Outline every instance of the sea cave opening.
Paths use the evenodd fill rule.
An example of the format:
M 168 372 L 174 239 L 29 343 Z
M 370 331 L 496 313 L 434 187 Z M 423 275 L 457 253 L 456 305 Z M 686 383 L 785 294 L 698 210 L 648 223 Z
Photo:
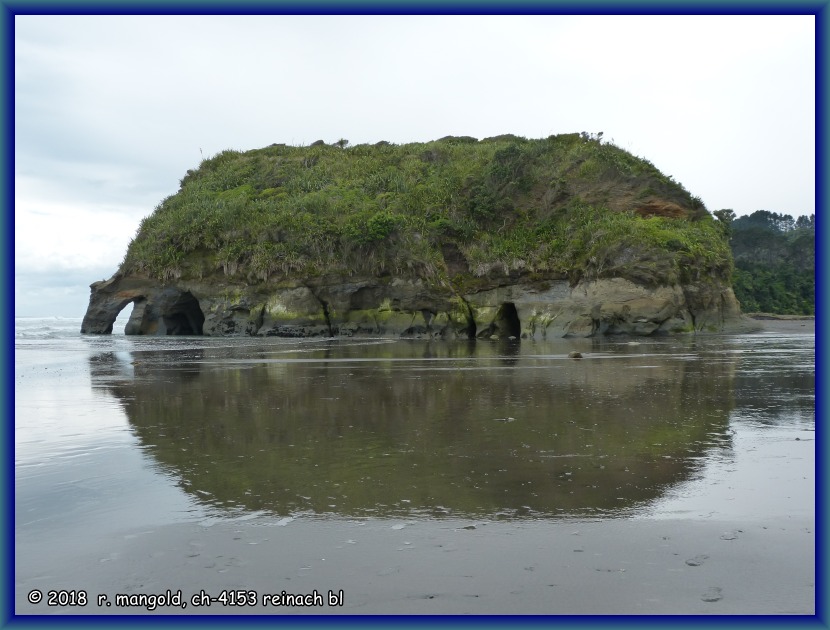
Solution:
M 116 324 L 111 330 L 128 335 L 163 336 L 203 336 L 204 315 L 197 299 L 189 292 L 170 292 L 160 298 L 154 297 L 137 296 L 123 303 L 116 319 Z M 126 305 L 132 304 L 128 317 Z
M 517 310 L 514 303 L 510 302 L 505 302 L 500 307 L 498 311 L 494 322 L 496 327 L 497 335 L 501 338 L 507 338 L 514 337 L 518 339 L 521 335 L 521 325 Z
M 205 318 L 198 301 L 190 292 L 185 292 L 173 303 L 163 311 L 161 317 L 163 325 L 158 328 L 166 335 L 202 335 Z

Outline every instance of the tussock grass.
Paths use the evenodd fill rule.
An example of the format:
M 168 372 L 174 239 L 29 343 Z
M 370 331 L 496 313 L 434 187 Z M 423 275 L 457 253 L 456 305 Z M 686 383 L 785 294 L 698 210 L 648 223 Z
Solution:
M 186 174 L 177 193 L 163 200 L 151 215 L 144 219 L 122 262 L 122 272 L 145 272 L 162 280 L 219 272 L 253 281 L 333 274 L 413 274 L 443 282 L 449 279 L 440 248 L 450 242 L 464 255 L 471 277 L 518 273 L 557 273 L 573 278 L 623 276 L 647 284 L 669 283 L 711 273 L 728 279 L 732 259 L 723 232 L 701 203 L 672 178 L 661 174 L 652 164 L 588 134 L 566 134 L 533 141 L 509 135 L 482 140 L 450 137 L 426 143 L 347 146 L 345 141 L 301 147 L 277 145 L 251 151 L 222 151 Z M 680 208 L 683 216 L 641 216 L 648 201 Z

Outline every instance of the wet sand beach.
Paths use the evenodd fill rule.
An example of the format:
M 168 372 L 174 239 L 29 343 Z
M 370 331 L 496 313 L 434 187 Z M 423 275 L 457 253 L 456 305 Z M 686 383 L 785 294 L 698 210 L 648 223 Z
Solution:
M 15 613 L 21 615 L 236 615 L 247 614 L 378 615 L 810 615 L 815 613 L 815 513 L 814 340 L 799 320 L 763 320 L 766 333 L 720 338 L 524 346 L 514 356 L 482 344 L 457 356 L 444 345 L 379 346 L 368 350 L 352 341 L 317 360 L 315 345 L 261 345 L 189 339 L 159 345 L 150 340 L 102 338 L 20 345 L 16 366 L 16 458 Z M 465 388 L 487 377 L 487 396 Z M 405 411 L 416 399 L 429 422 Z M 344 406 L 354 410 L 347 424 L 338 422 Z M 566 358 L 571 348 L 586 355 L 580 362 Z M 466 405 L 445 407 L 462 394 Z M 377 402 L 366 396 L 387 391 Z
M 92 599 L 104 593 L 109 604 L 94 602 L 83 608 L 52 608 L 28 605 L 23 590 L 17 592 L 17 613 L 51 614 L 370 614 L 603 615 L 610 614 L 669 615 L 728 614 L 753 615 L 812 614 L 814 610 L 814 524 L 810 518 L 731 521 L 692 519 L 501 523 L 450 522 L 327 522 L 299 520 L 284 526 L 267 519 L 260 522 L 176 525 L 126 534 L 102 542 L 97 553 L 54 559 L 28 580 L 25 588 L 77 589 L 81 584 Z M 181 591 L 183 604 L 147 610 L 150 604 L 136 601 L 133 608 L 116 606 L 116 595 L 162 594 Z M 244 591 L 246 603 L 251 590 L 258 605 L 194 605 L 193 597 L 203 592 L 217 598 L 227 589 Z M 323 595 L 323 606 L 261 606 L 265 596 L 283 593 Z M 329 590 L 337 595 L 343 590 L 343 605 L 329 605 Z
M 783 334 L 815 334 L 815 317 L 801 316 L 775 316 L 758 314 L 750 317 L 760 324 L 764 332 Z

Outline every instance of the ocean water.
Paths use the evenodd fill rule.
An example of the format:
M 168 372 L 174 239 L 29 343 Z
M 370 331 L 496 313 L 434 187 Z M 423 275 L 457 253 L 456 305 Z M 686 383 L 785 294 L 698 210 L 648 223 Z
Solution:
M 50 578 L 50 560 L 71 547 L 74 553 L 98 553 L 100 539 L 173 523 L 214 523 L 264 519 L 277 525 L 299 521 L 474 519 L 510 523 L 597 519 L 751 519 L 781 517 L 815 518 L 815 335 L 787 332 L 707 337 L 579 339 L 542 342 L 459 342 L 371 339 L 280 339 L 181 337 L 125 337 L 122 328 L 109 336 L 80 335 L 80 318 L 19 318 L 15 320 L 15 572 L 19 584 L 28 586 Z M 583 359 L 567 358 L 572 349 L 583 353 Z

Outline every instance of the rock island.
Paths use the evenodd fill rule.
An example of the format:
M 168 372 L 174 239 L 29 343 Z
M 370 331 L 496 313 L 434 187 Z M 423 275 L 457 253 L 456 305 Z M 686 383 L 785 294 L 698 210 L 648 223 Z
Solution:
M 733 262 L 724 226 L 683 186 L 649 162 L 602 140 L 602 134 L 574 133 L 533 140 L 510 135 L 489 138 L 447 137 L 431 142 L 396 145 L 385 142 L 350 146 L 346 140 L 300 147 L 277 144 L 251 151 L 225 150 L 185 173 L 177 193 L 163 200 L 141 224 L 119 268 L 110 279 L 93 283 L 82 333 L 109 334 L 120 311 L 132 304 L 126 335 L 284 336 L 371 336 L 457 338 L 515 338 L 740 331 L 752 326 L 741 314 L 730 283 Z

